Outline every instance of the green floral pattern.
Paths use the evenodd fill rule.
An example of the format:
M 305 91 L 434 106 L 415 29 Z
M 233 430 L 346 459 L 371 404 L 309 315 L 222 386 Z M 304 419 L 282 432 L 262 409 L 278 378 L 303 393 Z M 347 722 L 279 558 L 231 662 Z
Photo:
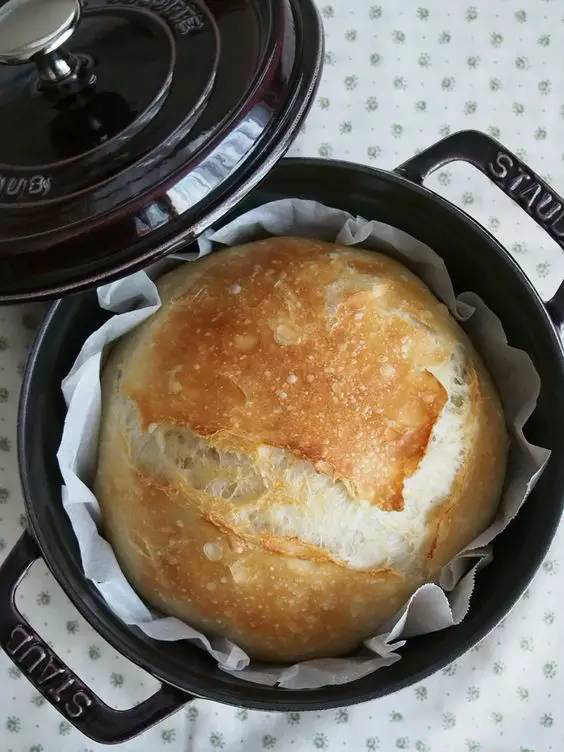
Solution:
M 564 192 L 564 100 L 560 53 L 564 45 L 564 12 L 558 0 L 505 0 L 501 2 L 432 0 L 410 3 L 393 0 L 321 0 L 318 4 L 326 31 L 325 67 L 317 99 L 289 155 L 350 160 L 389 170 L 433 142 L 459 129 L 477 128 L 500 140 Z M 385 698 L 354 707 L 311 712 L 265 713 L 196 700 L 140 737 L 120 745 L 120 751 L 207 752 L 316 752 L 392 752 L 399 749 L 420 752 L 558 752 L 563 749 L 564 637 L 561 598 L 563 530 L 524 597 L 501 624 L 476 647 L 425 681 Z M 125 709 L 147 698 L 159 685 L 144 672 L 131 665 L 102 640 L 77 613 L 41 561 L 34 566 L 18 590 L 18 603 L 39 631 L 90 686 L 112 705 Z M 564 255 L 503 194 L 469 166 L 454 163 L 436 171 L 425 184 L 472 215 L 500 239 L 546 298 L 564 277 Z M 43 305 L 0 307 L 0 558 L 8 552 L 26 524 L 18 475 L 16 429 L 17 403 L 26 355 L 44 310 Z M 107 748 L 85 739 L 42 698 L 4 654 L 0 652 L 0 750 L 14 752 L 101 752 Z

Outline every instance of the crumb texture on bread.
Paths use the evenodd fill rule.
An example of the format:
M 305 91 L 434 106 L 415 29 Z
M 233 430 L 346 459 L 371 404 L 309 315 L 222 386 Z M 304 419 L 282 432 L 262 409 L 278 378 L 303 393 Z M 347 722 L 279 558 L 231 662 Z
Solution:
M 162 309 L 114 347 L 102 375 L 103 409 L 95 489 L 102 508 L 105 531 L 130 581 L 150 603 L 204 630 L 231 638 L 255 658 L 282 662 L 343 653 L 374 632 L 422 582 L 432 580 L 444 564 L 487 526 L 495 512 L 504 475 L 507 438 L 499 400 L 483 364 L 459 326 L 423 283 L 404 266 L 381 254 L 300 238 L 273 238 L 216 253 L 196 263 L 183 265 L 159 281 Z

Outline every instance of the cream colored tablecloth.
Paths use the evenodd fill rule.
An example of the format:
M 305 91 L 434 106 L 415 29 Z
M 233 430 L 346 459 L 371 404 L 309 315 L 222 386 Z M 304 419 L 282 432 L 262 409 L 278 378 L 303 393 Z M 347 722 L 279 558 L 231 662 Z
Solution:
M 325 67 L 318 97 L 291 154 L 344 159 L 391 169 L 418 150 L 456 129 L 479 128 L 490 133 L 516 152 L 560 191 L 564 193 L 564 4 L 556 0 L 478 0 L 469 3 L 444 0 L 422 0 L 421 4 L 397 0 L 337 0 L 319 3 L 327 34 Z M 254 752 L 262 749 L 283 752 L 410 749 L 419 752 L 561 752 L 564 748 L 564 600 L 563 532 L 559 534 L 525 597 L 491 635 L 461 659 L 424 682 L 384 699 L 348 709 L 308 714 L 253 713 L 198 700 L 120 750 Z M 124 709 L 148 695 L 157 683 L 112 650 L 77 614 L 43 564 L 37 564 L 21 586 L 18 599 L 31 621 L 65 659 L 106 700 Z M 504 242 L 546 298 L 564 278 L 564 255 L 501 193 L 468 166 L 456 164 L 440 170 L 427 183 L 480 220 Z M 25 526 L 16 459 L 16 413 L 23 363 L 42 310 L 40 306 L 0 308 L 0 557 L 11 548 Z M 84 752 L 104 749 L 80 735 L 41 698 L 4 655 L 0 653 L 0 751 L 5 752 Z

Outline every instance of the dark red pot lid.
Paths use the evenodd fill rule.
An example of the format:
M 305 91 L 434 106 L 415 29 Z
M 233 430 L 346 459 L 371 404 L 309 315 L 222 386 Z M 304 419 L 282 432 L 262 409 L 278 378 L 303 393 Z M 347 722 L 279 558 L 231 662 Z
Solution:
M 81 9 L 77 0 L 12 0 L 0 3 L 0 98 L 0 303 L 59 295 L 123 275 L 184 246 L 242 199 L 286 151 L 306 114 L 319 80 L 322 52 L 322 30 L 312 0 L 82 0 Z M 42 17 L 40 4 L 51 7 L 51 17 Z

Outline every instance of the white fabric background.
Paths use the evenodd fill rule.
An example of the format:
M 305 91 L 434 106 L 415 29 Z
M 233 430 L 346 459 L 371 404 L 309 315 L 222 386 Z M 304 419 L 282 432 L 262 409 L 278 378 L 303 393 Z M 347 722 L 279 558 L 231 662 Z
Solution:
M 560 192 L 564 193 L 564 93 L 563 86 L 564 8 L 559 0 L 477 0 L 469 3 L 440 0 L 403 1 L 321 0 L 319 4 L 326 30 L 326 65 L 317 100 L 291 154 L 345 159 L 389 169 L 448 132 L 470 127 L 489 131 L 528 162 Z M 120 749 L 129 752 L 161 750 L 173 752 L 248 751 L 305 752 L 309 750 L 413 750 L 420 752 L 558 752 L 564 749 L 564 629 L 562 531 L 524 598 L 492 634 L 458 661 L 422 683 L 384 699 L 348 709 L 308 714 L 251 713 L 199 700 Z M 35 627 L 50 641 L 65 660 L 109 702 L 124 709 L 148 695 L 157 684 L 114 652 L 77 614 L 43 564 L 37 564 L 20 589 L 18 600 Z M 487 225 L 510 249 L 544 296 L 550 295 L 564 277 L 564 255 L 508 199 L 468 166 L 454 164 L 437 172 L 427 183 Z M 16 460 L 16 411 L 23 363 L 42 308 L 22 306 L 0 309 L 0 557 L 11 548 L 25 524 Z M 105 749 L 80 735 L 40 698 L 5 656 L 0 653 L 0 749 L 6 752 L 88 752 Z

